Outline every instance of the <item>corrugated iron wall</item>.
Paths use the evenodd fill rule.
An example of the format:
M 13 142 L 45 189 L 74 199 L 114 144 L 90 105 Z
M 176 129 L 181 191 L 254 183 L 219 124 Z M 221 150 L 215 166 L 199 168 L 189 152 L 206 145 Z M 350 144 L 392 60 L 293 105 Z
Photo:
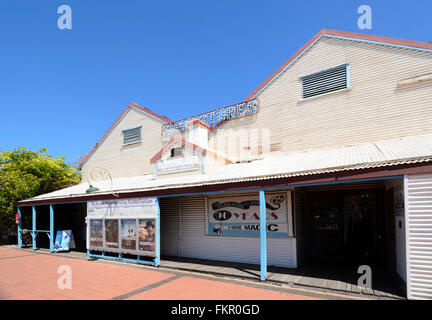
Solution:
M 203 196 L 187 196 L 189 197 L 169 198 L 165 198 L 161 200 L 161 254 L 166 255 L 216 260 L 260 264 L 260 246 L 259 237 L 240 237 L 206 236 L 206 198 Z M 296 238 L 268 238 L 268 265 L 288 267 L 297 267 L 296 246 Z
M 404 182 L 406 211 L 405 210 L 406 222 L 407 256 L 407 284 L 408 298 L 413 299 L 432 299 L 432 174 L 422 174 L 420 175 L 411 175 L 405 176 Z

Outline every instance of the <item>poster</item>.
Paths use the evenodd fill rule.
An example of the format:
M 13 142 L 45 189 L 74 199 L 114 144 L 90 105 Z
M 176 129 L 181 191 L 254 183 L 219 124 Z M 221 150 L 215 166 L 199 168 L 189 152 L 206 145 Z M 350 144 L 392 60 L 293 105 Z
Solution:
M 75 248 L 75 244 L 73 238 L 72 230 L 58 230 L 56 234 L 54 245 L 54 251 L 57 252 L 64 251 L 68 251 Z
M 118 230 L 119 226 L 119 223 L 117 219 L 106 219 L 105 222 L 105 244 L 107 248 L 119 248 L 119 234 Z
M 137 229 L 136 220 L 134 219 L 122 219 L 121 222 L 121 246 L 123 249 L 132 250 L 136 250 L 136 245 Z
M 102 247 L 103 245 L 103 230 L 102 219 L 94 219 L 90 220 L 90 246 L 95 247 Z
M 139 222 L 139 248 L 137 248 L 141 251 L 150 251 L 154 252 L 155 250 L 155 239 L 156 235 L 155 230 L 155 219 L 140 219 Z
M 249 236 L 256 237 L 260 235 L 260 211 L 259 194 L 248 196 L 242 196 L 220 197 L 208 198 L 207 218 L 208 226 L 207 235 L 232 236 Z M 266 210 L 267 236 L 272 237 L 286 237 L 292 235 L 291 211 L 291 192 L 282 192 L 278 193 L 266 194 Z
M 156 256 L 156 250 L 157 236 L 155 228 L 158 215 L 158 201 L 156 197 L 143 197 L 139 198 L 114 199 L 90 201 L 87 204 L 87 215 L 86 219 L 88 236 L 87 241 L 87 249 L 91 250 L 154 257 Z

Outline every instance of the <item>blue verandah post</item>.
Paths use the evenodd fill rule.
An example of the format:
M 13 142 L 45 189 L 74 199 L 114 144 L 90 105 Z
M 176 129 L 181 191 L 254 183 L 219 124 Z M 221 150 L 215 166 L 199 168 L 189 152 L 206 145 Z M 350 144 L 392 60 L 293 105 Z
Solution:
M 35 206 L 32 206 L 32 246 L 33 250 L 36 250 L 36 229 L 37 231 L 36 224 L 36 210 Z
M 160 211 L 159 198 L 156 199 L 157 207 L 156 228 L 156 247 L 155 266 L 157 266 L 157 268 L 160 264 Z
M 259 214 L 260 220 L 260 265 L 261 277 L 261 281 L 265 281 L 267 274 L 267 242 L 266 237 L 267 233 L 266 220 L 266 207 L 265 192 L 262 188 L 259 192 L 260 216 Z
M 50 206 L 50 252 L 53 252 L 54 250 L 54 215 L 53 205 L 51 203 Z
M 18 247 L 21 248 L 22 248 L 22 243 L 21 226 L 21 212 L 20 207 L 17 207 L 17 213 L 18 211 L 20 221 L 17 227 L 18 229 L 17 231 L 18 235 L 17 239 L 18 241 Z

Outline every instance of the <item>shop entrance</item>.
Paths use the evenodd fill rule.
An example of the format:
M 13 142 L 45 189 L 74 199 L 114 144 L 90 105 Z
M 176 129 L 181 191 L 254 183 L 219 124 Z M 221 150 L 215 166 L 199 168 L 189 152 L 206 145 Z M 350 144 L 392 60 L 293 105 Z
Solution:
M 358 266 L 363 265 L 389 267 L 390 262 L 387 255 L 392 249 L 389 245 L 390 231 L 394 222 L 386 210 L 386 193 L 385 180 L 372 182 L 332 186 L 305 188 L 305 218 L 306 230 L 304 258 L 306 263 L 321 263 Z

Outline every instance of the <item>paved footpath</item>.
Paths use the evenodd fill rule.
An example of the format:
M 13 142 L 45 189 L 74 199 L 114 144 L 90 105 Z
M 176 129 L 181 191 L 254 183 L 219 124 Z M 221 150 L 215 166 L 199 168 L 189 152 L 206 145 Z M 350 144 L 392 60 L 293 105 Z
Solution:
M 342 299 L 347 297 L 305 290 L 301 291 L 287 287 L 282 287 L 239 280 L 226 279 L 185 272 L 167 271 L 148 266 L 138 266 L 133 264 L 110 262 L 101 260 L 93 261 L 35 252 L 3 246 L 0 250 L 0 299 L 70 300 L 75 299 L 124 299 L 205 300 L 209 299 L 220 300 L 268 300 L 299 300 L 322 299 Z M 64 270 L 71 270 L 71 289 L 67 288 L 66 274 Z

